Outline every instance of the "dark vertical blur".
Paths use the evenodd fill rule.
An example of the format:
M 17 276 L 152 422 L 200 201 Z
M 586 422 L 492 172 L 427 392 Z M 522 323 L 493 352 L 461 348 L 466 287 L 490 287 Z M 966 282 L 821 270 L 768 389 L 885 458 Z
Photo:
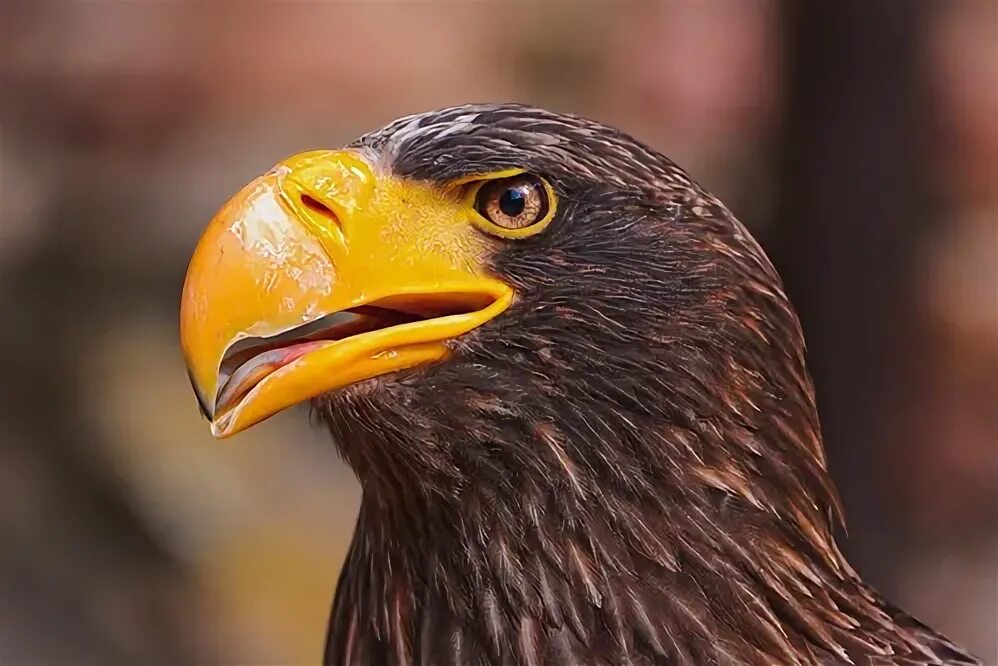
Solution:
M 769 248 L 796 305 L 808 340 L 809 366 L 816 383 L 826 447 L 845 502 L 855 563 L 882 580 L 892 565 L 876 555 L 886 549 L 897 549 L 900 527 L 888 521 L 897 508 L 886 505 L 898 435 L 887 417 L 911 402 L 912 363 L 920 328 L 911 285 L 918 243 L 927 231 L 931 211 L 927 207 L 925 171 L 929 161 L 925 21 L 930 4 L 891 2 L 887 0 L 850 0 L 834 3 L 786 3 L 785 9 L 790 67 L 786 90 L 778 197 L 779 229 Z
M 844 501 L 850 537 L 843 543 L 854 564 L 889 597 L 903 601 L 911 570 L 936 557 L 940 563 L 962 549 L 978 562 L 966 571 L 948 573 L 949 588 L 934 589 L 941 606 L 926 605 L 921 618 L 944 626 L 968 615 L 951 609 L 972 589 L 995 574 L 993 534 L 982 539 L 995 517 L 994 494 L 974 485 L 969 466 L 995 467 L 994 443 L 965 446 L 965 468 L 937 466 L 940 450 L 959 443 L 946 441 L 956 434 L 925 427 L 940 391 L 931 388 L 938 376 L 939 349 L 933 347 L 932 324 L 924 311 L 930 285 L 924 275 L 934 267 L 926 252 L 940 230 L 952 226 L 964 203 L 939 194 L 938 176 L 948 153 L 939 133 L 940 98 L 933 96 L 932 26 L 952 10 L 941 4 L 849 0 L 836 3 L 785 3 L 783 15 L 790 63 L 779 144 L 778 222 L 769 246 L 800 314 L 808 342 L 809 366 L 815 379 L 829 461 Z M 989 593 L 976 595 L 986 604 L 973 623 L 985 631 L 995 631 L 994 582 Z M 998 310 L 998 285 L 985 283 L 979 308 Z M 975 399 L 983 405 L 995 405 L 993 384 Z M 912 498 L 929 507 L 939 501 L 939 509 L 919 509 Z M 992 260 L 998 263 L 998 245 L 993 246 Z
M 315 663 L 319 659 L 330 595 L 353 525 L 358 489 L 325 435 L 310 430 L 301 411 L 284 414 L 226 443 L 213 442 L 198 415 L 176 344 L 177 299 L 190 251 L 209 216 L 238 186 L 298 149 L 337 146 L 400 115 L 466 101 L 519 100 L 596 117 L 636 135 L 678 161 L 744 219 L 774 256 L 805 325 L 833 472 L 844 497 L 850 528 L 846 549 L 890 597 L 995 663 L 998 526 L 998 69 L 998 6 L 992 0 L 794 2 L 477 2 L 138 3 L 17 0 L 0 3 L 0 660 L 6 663 Z

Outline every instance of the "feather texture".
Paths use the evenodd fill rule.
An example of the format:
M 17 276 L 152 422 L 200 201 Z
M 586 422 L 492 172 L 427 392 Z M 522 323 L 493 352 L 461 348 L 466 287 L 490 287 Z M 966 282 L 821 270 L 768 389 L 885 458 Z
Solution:
M 842 515 L 826 466 L 800 327 L 770 261 L 728 210 L 667 159 L 616 130 L 586 120 L 515 105 L 477 105 L 404 118 L 354 144 L 382 168 L 405 177 L 435 182 L 517 166 L 549 180 L 559 199 L 558 215 L 544 234 L 497 247 L 490 269 L 517 289 L 518 299 L 507 313 L 453 343 L 454 357 L 436 366 L 370 380 L 315 400 L 314 406 L 363 485 L 363 504 L 330 621 L 326 664 L 352 665 L 731 664 L 971 664 L 976 662 L 945 639 L 889 605 L 859 579 L 838 551 L 832 532 Z

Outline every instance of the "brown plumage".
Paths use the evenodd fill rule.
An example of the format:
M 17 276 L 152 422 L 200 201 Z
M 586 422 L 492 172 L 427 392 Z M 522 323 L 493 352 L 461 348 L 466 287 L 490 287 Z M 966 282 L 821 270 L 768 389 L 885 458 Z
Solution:
M 506 313 L 454 342 L 454 355 L 444 363 L 363 382 L 313 401 L 363 485 L 362 509 L 331 617 L 326 659 L 329 664 L 537 665 L 544 664 L 969 664 L 977 662 L 944 638 L 888 604 L 850 569 L 832 538 L 841 511 L 826 466 L 800 327 L 770 261 L 732 214 L 673 163 L 624 134 L 593 122 L 516 105 L 456 107 L 398 121 L 354 144 L 378 164 L 400 176 L 435 182 L 517 166 L 550 181 L 560 202 L 556 218 L 543 234 L 501 246 L 489 269 L 517 290 L 518 300 Z

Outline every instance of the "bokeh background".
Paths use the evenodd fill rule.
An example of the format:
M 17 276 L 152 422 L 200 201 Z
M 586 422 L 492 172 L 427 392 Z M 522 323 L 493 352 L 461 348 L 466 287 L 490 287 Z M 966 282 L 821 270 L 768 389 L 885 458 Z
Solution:
M 311 430 L 304 411 L 288 412 L 230 441 L 216 443 L 199 417 L 177 346 L 178 297 L 189 254 L 212 212 L 242 184 L 288 154 L 312 147 L 335 147 L 400 115 L 460 102 L 519 100 L 596 117 L 640 137 L 684 165 L 747 223 L 775 259 L 804 320 L 833 472 L 844 497 L 850 531 L 844 547 L 860 570 L 895 601 L 997 664 L 998 532 L 998 4 L 990 0 L 789 2 L 757 1 L 568 2 L 193 2 L 5 0 L 0 6 L 0 659 L 4 664 L 317 664 L 329 603 L 357 509 L 358 488 L 325 434 Z

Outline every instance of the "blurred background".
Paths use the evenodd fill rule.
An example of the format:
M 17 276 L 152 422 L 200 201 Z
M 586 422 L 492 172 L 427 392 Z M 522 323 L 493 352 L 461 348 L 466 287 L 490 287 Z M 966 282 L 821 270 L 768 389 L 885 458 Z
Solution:
M 308 148 L 337 146 L 398 116 L 460 102 L 517 100 L 587 115 L 623 128 L 672 157 L 726 202 L 759 237 L 782 273 L 806 328 L 831 464 L 845 503 L 850 532 L 843 545 L 858 568 L 891 599 L 996 665 L 998 577 L 998 4 L 990 0 L 790 2 L 761 1 L 579 2 L 190 2 L 5 0 L 0 9 L 0 661 L 9 664 L 316 664 L 320 657 L 329 603 L 357 509 L 358 488 L 325 434 L 310 430 L 304 410 L 284 414 L 230 441 L 215 442 L 199 417 L 177 346 L 178 297 L 190 252 L 209 217 L 238 187 L 286 155 Z

